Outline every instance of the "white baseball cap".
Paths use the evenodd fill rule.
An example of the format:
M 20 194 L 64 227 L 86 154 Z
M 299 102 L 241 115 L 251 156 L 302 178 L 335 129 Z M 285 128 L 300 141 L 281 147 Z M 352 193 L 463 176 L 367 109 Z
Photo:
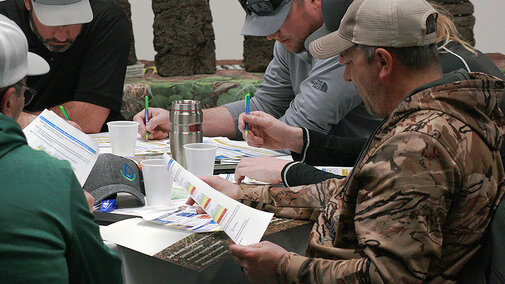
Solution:
M 90 5 L 89 0 L 31 0 L 32 8 L 41 24 L 48 26 L 62 26 L 67 25 L 82 24 L 91 22 L 93 18 L 93 13 Z
M 0 88 L 10 86 L 18 82 L 28 75 L 41 75 L 47 73 L 49 70 L 49 65 L 43 58 L 36 54 L 28 52 L 28 45 L 27 40 L 22 30 L 15 23 L 5 16 L 0 14 Z
M 328 58 L 336 55 L 357 44 L 370 46 L 387 47 L 395 47 L 400 48 L 405 47 L 422 46 L 435 43 L 437 38 L 437 34 L 436 29 L 428 30 L 426 24 L 428 17 L 433 16 L 436 21 L 438 15 L 434 8 L 424 0 L 354 0 L 349 7 L 340 24 L 339 30 L 313 41 L 310 45 L 310 51 L 313 56 L 317 58 Z

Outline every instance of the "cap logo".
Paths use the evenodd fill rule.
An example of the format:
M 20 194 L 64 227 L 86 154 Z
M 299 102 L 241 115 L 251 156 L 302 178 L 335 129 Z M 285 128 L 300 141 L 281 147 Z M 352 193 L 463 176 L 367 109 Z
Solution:
M 125 163 L 123 170 L 120 171 L 123 177 L 124 177 L 128 180 L 132 182 L 135 181 L 136 177 L 136 174 L 134 174 L 131 168 Z
M 328 89 L 327 83 L 319 79 L 314 79 L 316 80 L 312 80 L 311 83 L 313 88 L 318 90 L 324 93 L 326 93 Z

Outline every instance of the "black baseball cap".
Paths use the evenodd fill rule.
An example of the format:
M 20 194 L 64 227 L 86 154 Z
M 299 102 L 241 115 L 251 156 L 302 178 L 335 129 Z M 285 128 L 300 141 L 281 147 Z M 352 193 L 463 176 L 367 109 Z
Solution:
M 93 196 L 95 205 L 108 198 L 120 192 L 125 192 L 133 195 L 143 206 L 145 203 L 145 193 L 143 185 L 143 176 L 137 164 L 132 160 L 112 154 L 100 154 L 83 188 Z
M 352 4 L 353 0 L 321 0 L 321 7 L 324 21 L 323 25 L 319 29 L 314 32 L 305 40 L 304 45 L 307 50 L 309 50 L 309 46 L 311 42 L 322 37 L 327 35 L 339 29 L 341 21 L 350 5 Z

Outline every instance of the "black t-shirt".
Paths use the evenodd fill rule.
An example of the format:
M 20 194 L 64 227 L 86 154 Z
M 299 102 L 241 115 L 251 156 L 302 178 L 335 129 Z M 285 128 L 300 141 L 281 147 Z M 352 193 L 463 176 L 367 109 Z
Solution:
M 495 76 L 505 81 L 505 75 L 488 57 L 478 50 L 475 50 L 476 54 L 466 49 L 459 43 L 452 41 L 447 44 L 445 48 L 439 50 L 441 68 L 444 74 L 449 73 L 458 69 L 463 69 L 469 72 L 480 72 Z
M 29 45 L 29 51 L 42 56 L 49 64 L 51 69 L 47 75 L 28 77 L 27 85 L 37 90 L 37 94 L 29 105 L 25 107 L 25 111 L 38 111 L 56 106 L 69 101 L 78 101 L 90 103 L 112 109 L 106 121 L 119 120 L 124 119 L 120 112 L 122 101 L 123 87 L 131 36 L 128 21 L 124 13 L 111 3 L 103 0 L 89 0 L 94 14 L 92 22 L 83 25 L 83 29 L 73 44 L 67 51 L 60 53 L 51 52 L 45 47 L 32 30 L 29 23 L 29 11 L 25 8 L 24 0 L 8 0 L 0 3 L 0 13 L 6 16 L 18 24 L 25 34 Z M 101 131 L 106 131 L 106 123 Z

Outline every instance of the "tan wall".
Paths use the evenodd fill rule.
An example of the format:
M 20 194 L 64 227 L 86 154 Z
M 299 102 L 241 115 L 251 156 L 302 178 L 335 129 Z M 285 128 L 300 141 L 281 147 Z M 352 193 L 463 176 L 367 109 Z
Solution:
M 240 34 L 245 15 L 240 6 L 237 0 L 210 0 L 211 9 L 213 14 L 214 24 L 214 30 L 216 38 L 216 59 L 242 59 L 243 47 L 242 46 L 243 38 Z M 505 11 L 505 0 L 471 0 L 475 7 L 475 11 L 476 23 L 474 29 L 477 48 L 484 52 L 500 52 L 505 54 L 505 19 L 504 15 Z M 132 17 L 137 57 L 141 59 L 153 60 L 155 52 L 152 43 L 152 32 L 153 14 L 151 10 L 151 0 L 129 0 L 132 7 Z

